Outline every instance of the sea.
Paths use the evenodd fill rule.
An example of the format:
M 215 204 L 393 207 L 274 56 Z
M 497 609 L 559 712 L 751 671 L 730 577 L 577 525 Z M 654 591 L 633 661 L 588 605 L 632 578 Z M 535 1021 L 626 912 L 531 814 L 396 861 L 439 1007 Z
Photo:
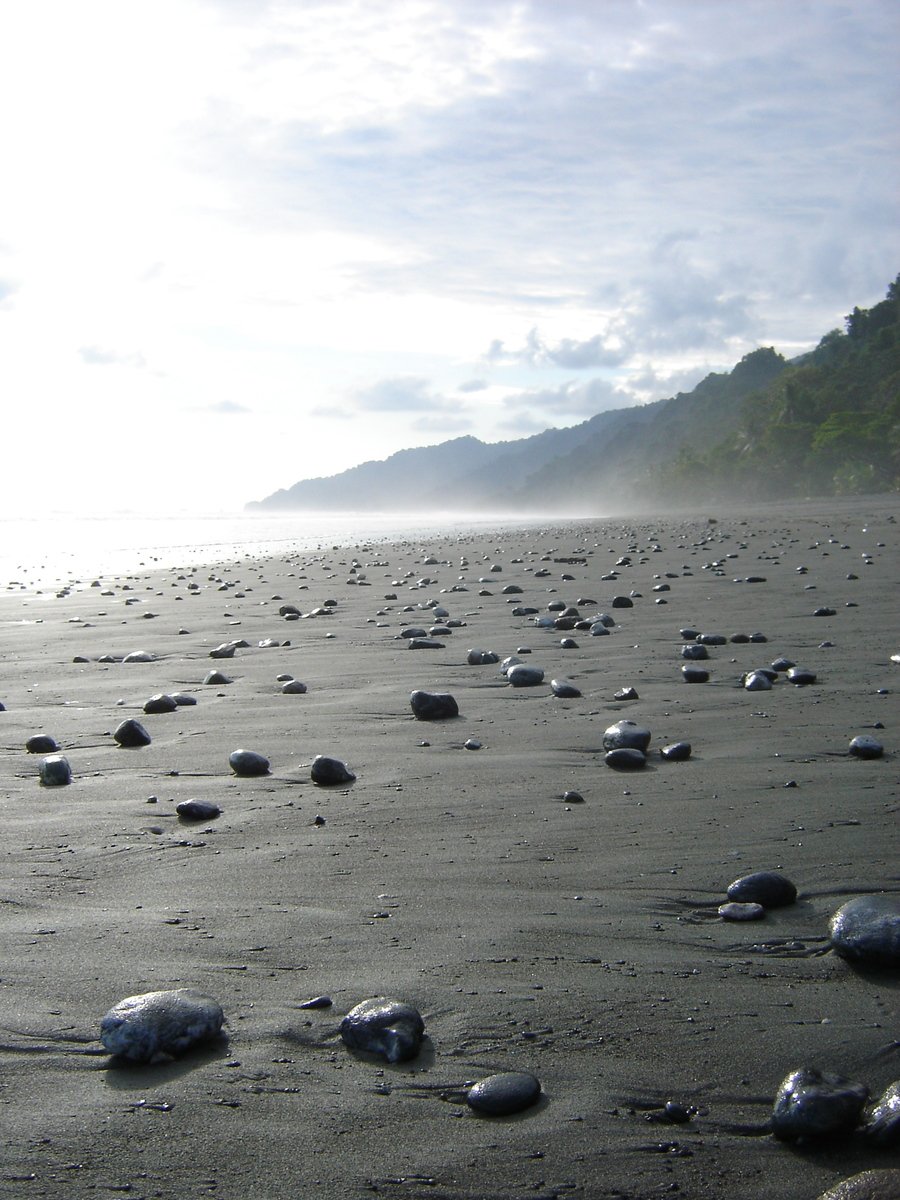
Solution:
M 345 513 L 168 515 L 66 514 L 0 517 L 0 587 L 38 588 L 154 569 L 235 561 L 249 557 L 328 551 L 335 547 L 355 548 L 375 544 L 463 535 L 482 535 L 512 529 L 540 528 L 547 523 L 540 518 L 499 514 L 483 517 L 440 514 L 349 512 Z M 557 525 L 566 518 L 554 517 L 551 524 Z

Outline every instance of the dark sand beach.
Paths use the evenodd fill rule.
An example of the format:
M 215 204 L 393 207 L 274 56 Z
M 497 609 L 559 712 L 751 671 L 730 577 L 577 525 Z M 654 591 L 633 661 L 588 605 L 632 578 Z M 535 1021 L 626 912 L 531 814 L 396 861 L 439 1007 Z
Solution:
M 900 890 L 897 697 L 900 679 L 900 500 L 874 499 L 723 512 L 537 525 L 514 532 L 381 544 L 76 581 L 41 593 L 17 584 L 0 591 L 0 768 L 3 841 L 0 874 L 0 1195 L 25 1198 L 389 1197 L 401 1200 L 700 1197 L 810 1200 L 857 1171 L 897 1168 L 897 1152 L 872 1149 L 857 1135 L 793 1147 L 766 1131 L 776 1087 L 790 1071 L 809 1064 L 866 1083 L 874 1097 L 900 1075 L 897 972 L 856 969 L 828 949 L 828 918 L 848 897 Z M 111 1059 L 98 1040 L 102 1015 L 124 996 L 181 986 L 201 989 L 223 1005 L 228 1038 L 166 1063 L 127 1066 Z M 395 1066 L 349 1052 L 337 1034 L 342 1015 L 374 995 L 408 1000 L 423 1013 L 427 1037 L 418 1058 Z M 716 910 L 736 876 L 777 869 L 797 884 L 798 901 L 747 924 L 720 920 Z M 478 1117 L 464 1102 L 472 1082 L 504 1070 L 533 1072 L 543 1085 L 540 1103 L 513 1117 Z M 604 764 L 603 729 L 627 717 L 653 733 L 645 769 L 619 772 Z M 608 637 L 539 627 L 513 608 L 557 601 L 616 619 Z M 681 629 L 767 638 L 709 647 L 709 683 L 682 682 Z M 746 691 L 740 676 L 783 655 L 817 673 L 815 684 Z M 54 736 L 73 769 L 69 786 L 43 787 L 25 741 L 36 732 Z M 544 668 L 543 685 L 512 688 L 495 665 L 467 664 L 476 646 Z M 414 688 L 453 694 L 461 715 L 441 723 L 416 721 L 408 700 Z M 435 625 L 434 603 L 460 622 L 436 649 L 410 650 L 400 630 Z M 309 766 L 319 753 L 345 760 L 358 777 L 351 786 L 316 787 Z M 270 775 L 237 778 L 227 760 L 238 746 L 265 754 Z M 215 802 L 222 815 L 202 823 L 181 822 L 174 805 L 190 797 Z M 111 734 L 129 716 L 150 731 L 150 746 L 123 750 Z M 885 744 L 884 757 L 862 761 L 847 754 L 850 738 L 867 732 Z M 178 691 L 197 699 L 171 713 L 143 714 L 149 696 Z M 687 762 L 664 762 L 659 748 L 683 738 L 693 746 Z M 556 699 L 549 680 L 568 677 L 583 695 Z M 305 682 L 306 694 L 281 694 L 280 673 Z M 660 1119 L 667 1100 L 687 1110 L 685 1124 Z M 210 650 L 235 638 L 249 644 L 213 661 Z M 286 602 L 305 615 L 291 622 L 278 614 Z M 203 684 L 212 668 L 233 682 Z M 139 649 L 151 662 L 117 661 Z

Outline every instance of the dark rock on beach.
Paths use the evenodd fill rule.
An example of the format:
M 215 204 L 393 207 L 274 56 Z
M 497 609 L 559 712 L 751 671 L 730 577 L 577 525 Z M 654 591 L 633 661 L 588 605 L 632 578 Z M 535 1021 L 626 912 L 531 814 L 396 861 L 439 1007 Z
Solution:
M 884 752 L 884 747 L 876 738 L 870 735 L 857 735 L 851 741 L 849 747 L 849 754 L 862 759 L 872 759 L 881 757 Z
M 118 725 L 113 734 L 114 739 L 122 748 L 138 748 L 151 744 L 151 736 L 141 723 L 134 719 L 127 719 Z
M 612 751 L 623 748 L 634 749 L 645 752 L 652 736 L 650 730 L 639 725 L 634 721 L 623 719 L 608 727 L 604 732 L 602 743 L 604 750 Z
M 108 1011 L 101 1021 L 101 1042 L 108 1053 L 134 1062 L 153 1063 L 181 1055 L 196 1045 L 220 1036 L 225 1017 L 221 1006 L 209 996 L 193 989 L 174 989 L 146 993 L 125 998 Z
M 176 812 L 179 818 L 188 821 L 204 821 L 213 819 L 221 815 L 221 809 L 215 803 L 194 799 L 189 799 L 179 802 L 176 806 Z
M 795 903 L 797 896 L 796 886 L 785 876 L 774 871 L 764 870 L 739 877 L 728 886 L 726 894 L 730 900 L 745 903 L 757 903 L 768 909 L 785 906 Z
M 60 749 L 58 742 L 52 736 L 44 734 L 35 734 L 28 738 L 25 744 L 25 748 L 28 753 L 52 754 Z
M 410 694 L 410 703 L 414 716 L 419 720 L 427 721 L 449 719 L 459 716 L 458 703 L 450 693 L 433 693 L 422 690 L 416 690 Z
M 618 770 L 634 770 L 643 768 L 646 764 L 646 757 L 643 751 L 632 747 L 620 747 L 607 752 L 604 757 L 605 765 Z
M 67 759 L 62 754 L 54 754 L 43 759 L 39 767 L 39 773 L 40 781 L 43 786 L 64 786 L 70 784 L 72 777 L 70 765 Z
M 229 754 L 229 764 L 233 772 L 238 776 L 247 777 L 259 776 L 268 774 L 270 769 L 270 761 L 263 755 L 254 751 L 243 749 L 238 749 Z
M 884 1149 L 900 1147 L 900 1079 L 890 1084 L 882 1095 L 874 1104 L 866 1116 L 863 1132 L 868 1140 L 874 1145 Z
M 522 664 L 515 664 L 506 671 L 506 677 L 510 685 L 514 687 L 525 687 L 536 686 L 542 683 L 544 679 L 544 672 L 541 668 Z
M 357 1005 L 343 1018 L 340 1028 L 341 1038 L 350 1049 L 378 1055 L 391 1063 L 409 1060 L 418 1054 L 424 1032 L 424 1021 L 416 1008 L 408 1003 L 381 997 L 364 1001 Z
M 313 782 L 320 786 L 336 786 L 352 782 L 357 778 L 342 760 L 318 754 L 314 759 L 310 771 L 310 775 Z
M 167 713 L 175 711 L 178 707 L 178 702 L 173 695 L 161 693 L 151 697 L 144 703 L 143 710 L 145 714 Z
M 835 912 L 830 921 L 829 928 L 832 949 L 846 960 L 860 966 L 895 969 L 900 967 L 900 896 L 876 894 L 857 897 L 848 901 Z
M 791 1073 L 782 1083 L 776 1096 L 771 1120 L 772 1131 L 778 1139 L 794 1141 L 831 1137 L 849 1133 L 858 1125 L 869 1091 L 863 1084 L 855 1083 L 835 1074 L 824 1073 L 812 1068 L 803 1068 Z
M 568 680 L 563 678 L 553 678 L 550 685 L 553 693 L 556 697 L 563 698 L 579 698 L 582 694 L 578 688 Z
M 691 743 L 686 741 L 678 741 L 667 745 L 660 750 L 660 756 L 667 761 L 685 761 L 690 758 L 692 751 Z
M 504 1116 L 514 1114 L 532 1106 L 537 1102 L 541 1094 L 541 1085 L 536 1076 L 526 1072 L 503 1072 L 486 1077 L 475 1084 L 468 1093 L 467 1103 L 471 1109 L 483 1114 L 493 1116 Z

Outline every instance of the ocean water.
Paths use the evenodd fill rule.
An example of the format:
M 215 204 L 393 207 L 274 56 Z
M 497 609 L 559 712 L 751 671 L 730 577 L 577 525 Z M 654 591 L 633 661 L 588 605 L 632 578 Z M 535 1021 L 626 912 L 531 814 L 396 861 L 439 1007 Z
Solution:
M 353 547 L 369 543 L 427 539 L 441 536 L 485 533 L 512 528 L 540 528 L 541 519 L 500 515 L 482 518 L 447 514 L 347 513 L 268 515 L 239 513 L 227 515 L 163 516 L 77 515 L 0 517 L 0 587 L 39 587 L 157 568 L 224 562 L 247 557 L 328 550 L 335 546 Z

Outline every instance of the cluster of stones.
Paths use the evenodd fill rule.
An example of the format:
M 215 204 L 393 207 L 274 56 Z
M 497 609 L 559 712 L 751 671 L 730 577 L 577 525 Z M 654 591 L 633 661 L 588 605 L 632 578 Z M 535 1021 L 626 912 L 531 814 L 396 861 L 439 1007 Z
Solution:
M 846 1135 L 858 1129 L 869 1143 L 883 1149 L 900 1147 L 900 1081 L 892 1082 L 878 1100 L 866 1112 L 869 1090 L 865 1084 L 850 1080 L 838 1074 L 823 1072 L 811 1067 L 804 1067 L 794 1071 L 785 1078 L 777 1091 L 771 1119 L 771 1130 L 777 1138 L 787 1141 L 823 1140 Z
M 602 742 L 605 753 L 604 758 L 605 764 L 616 770 L 636 770 L 646 766 L 648 750 L 651 738 L 650 730 L 628 719 L 623 719 L 610 726 L 604 731 Z M 692 750 L 691 744 L 686 741 L 679 741 L 661 748 L 660 755 L 666 761 L 684 761 L 690 757 Z
M 718 913 L 724 920 L 735 921 L 757 920 L 763 918 L 767 910 L 792 905 L 797 899 L 797 890 L 793 882 L 778 872 L 765 870 L 740 877 L 732 882 L 727 889 L 728 901 L 719 906 Z

